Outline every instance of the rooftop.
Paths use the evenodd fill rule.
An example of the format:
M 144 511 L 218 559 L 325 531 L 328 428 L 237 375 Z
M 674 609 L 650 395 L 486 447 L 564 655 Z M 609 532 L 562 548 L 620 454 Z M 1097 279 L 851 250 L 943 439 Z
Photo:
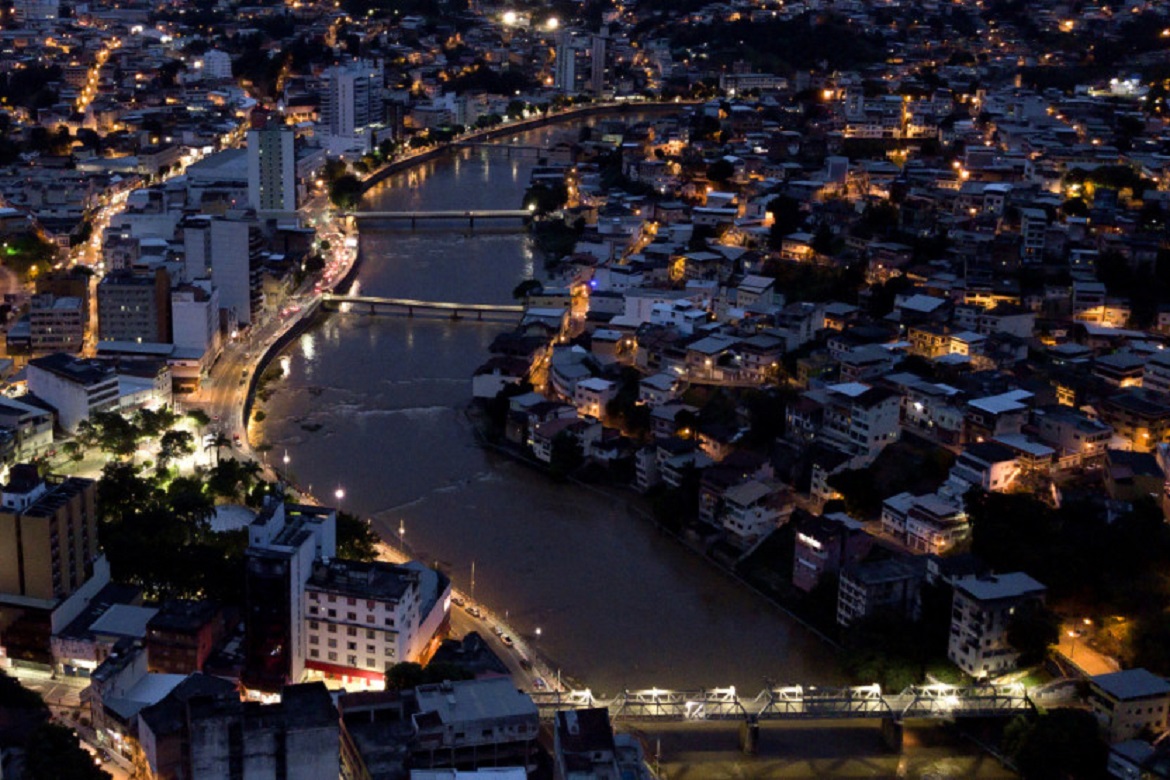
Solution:
M 1105 693 L 1119 700 L 1126 700 L 1170 694 L 1170 682 L 1141 667 L 1092 677 L 1091 682 Z

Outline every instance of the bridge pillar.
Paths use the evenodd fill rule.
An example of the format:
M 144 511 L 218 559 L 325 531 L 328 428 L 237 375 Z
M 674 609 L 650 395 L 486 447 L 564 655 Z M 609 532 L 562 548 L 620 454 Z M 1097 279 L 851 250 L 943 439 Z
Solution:
M 902 752 L 904 727 L 902 723 L 890 717 L 881 719 L 881 729 L 883 742 L 891 752 L 898 753 Z
M 473 215 L 469 216 L 469 229 L 474 230 L 475 221 L 475 217 Z
M 411 218 L 411 228 L 413 231 L 416 227 L 417 218 L 413 215 Z
M 739 743 L 741 751 L 745 754 L 750 755 L 756 755 L 758 751 L 759 733 L 760 729 L 758 720 L 752 717 L 740 724 L 739 737 Z

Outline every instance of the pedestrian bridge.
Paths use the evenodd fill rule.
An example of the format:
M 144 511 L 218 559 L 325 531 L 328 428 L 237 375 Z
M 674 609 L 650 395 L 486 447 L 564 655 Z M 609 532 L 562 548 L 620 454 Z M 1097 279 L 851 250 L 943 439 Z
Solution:
M 607 707 L 614 719 L 695 721 L 716 720 L 816 720 L 854 718 L 902 720 L 908 718 L 949 719 L 968 717 L 1001 717 L 1029 711 L 1034 707 L 1023 685 L 983 685 L 964 687 L 942 684 L 911 686 L 898 693 L 883 693 L 879 685 L 844 687 L 789 686 L 763 690 L 754 697 L 741 697 L 734 687 L 691 691 L 676 691 L 655 688 L 623 692 L 608 700 L 596 698 L 590 690 L 540 691 L 530 694 L 544 716 L 551 716 L 557 710 Z
M 322 296 L 321 305 L 327 310 L 356 312 L 372 314 L 393 314 L 409 316 L 440 316 L 452 319 L 468 319 L 516 322 L 522 315 L 525 307 L 518 305 L 505 305 L 464 303 L 351 295 L 342 295 L 327 293 Z

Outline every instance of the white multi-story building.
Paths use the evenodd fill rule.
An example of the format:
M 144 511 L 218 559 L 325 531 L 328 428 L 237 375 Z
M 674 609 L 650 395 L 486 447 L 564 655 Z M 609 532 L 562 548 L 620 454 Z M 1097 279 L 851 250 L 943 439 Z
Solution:
M 335 152 L 366 151 L 372 147 L 374 129 L 383 123 L 383 101 L 384 79 L 381 64 L 358 62 L 331 67 L 325 74 L 327 83 L 322 107 L 320 124 L 326 145 Z
M 276 126 L 247 132 L 247 140 L 249 201 L 261 218 L 288 216 L 297 212 L 297 198 L 295 136 L 291 127 Z
M 57 411 L 57 421 L 61 428 L 69 432 L 75 431 L 78 424 L 96 411 L 105 411 L 115 408 L 119 402 L 119 380 L 117 374 L 109 365 L 97 361 L 76 359 L 62 352 L 30 360 L 27 370 L 29 392 L 50 405 Z
M 579 415 L 600 420 L 605 416 L 607 404 L 616 396 L 617 387 L 614 382 L 596 377 L 592 377 L 576 383 L 573 394 L 573 400 Z
M 173 343 L 177 348 L 196 351 L 200 354 L 214 353 L 219 344 L 219 299 L 218 290 L 212 286 L 209 280 L 202 280 L 175 288 L 171 293 L 172 325 Z
M 1170 722 L 1170 682 L 1142 668 L 1137 668 L 1091 677 L 1089 699 L 1093 711 L 1111 743 L 1137 738 L 1143 731 L 1158 734 L 1166 731 Z
M 1170 352 L 1161 351 L 1154 354 L 1147 360 L 1143 370 L 1142 387 L 1164 395 L 1170 395 Z
M 191 280 L 209 277 L 219 293 L 220 305 L 228 314 L 228 323 L 246 326 L 250 324 L 254 315 L 258 312 L 263 300 L 262 281 L 263 264 L 262 237 L 256 225 L 245 219 L 217 219 L 189 220 L 184 226 L 184 238 L 186 255 L 186 277 Z
M 733 541 L 743 547 L 749 546 L 784 524 L 791 515 L 794 508 L 790 497 L 776 485 L 756 480 L 751 480 L 729 488 L 723 494 L 723 506 L 720 516 L 721 525 L 731 536 Z
M 955 581 L 948 658 L 972 677 L 981 678 L 1000 675 L 1015 668 L 1019 654 L 1007 641 L 1008 626 L 1015 609 L 1026 602 L 1042 601 L 1046 590 L 1045 586 L 1022 572 L 1008 574 L 964 577 Z
M 304 666 L 308 673 L 366 686 L 381 687 L 385 668 L 404 661 L 425 663 L 444 634 L 449 620 L 450 598 L 450 581 L 440 574 L 419 564 L 395 565 L 384 563 L 335 560 L 316 562 L 306 586 L 305 611 L 303 615 L 307 648 Z
M 216 80 L 228 80 L 232 78 L 232 67 L 231 56 L 226 52 L 216 49 L 211 49 L 204 54 L 202 71 L 205 79 Z
M 819 435 L 838 449 L 851 455 L 873 458 L 887 445 L 898 440 L 900 397 L 892 391 L 858 382 L 831 385 L 823 390 L 811 391 L 804 396 L 820 403 L 823 415 Z
M 881 516 L 882 531 L 916 552 L 939 554 L 944 553 L 969 536 L 970 529 L 967 516 L 960 506 L 937 494 L 915 496 L 907 491 L 883 500 Z

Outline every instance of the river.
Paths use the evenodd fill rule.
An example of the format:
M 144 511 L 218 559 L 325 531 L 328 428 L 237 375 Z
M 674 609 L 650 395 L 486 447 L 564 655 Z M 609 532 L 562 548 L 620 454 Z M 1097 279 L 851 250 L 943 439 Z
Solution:
M 577 487 L 554 484 L 526 467 L 478 448 L 465 415 L 472 371 L 485 360 L 499 324 L 337 314 L 302 335 L 281 357 L 287 373 L 268 402 L 261 437 L 279 458 L 287 450 L 293 477 L 321 497 L 343 490 L 342 508 L 372 518 L 382 537 L 397 544 L 401 522 L 407 547 L 417 558 L 442 565 L 461 589 L 468 590 L 475 561 L 475 596 L 505 616 L 516 631 L 531 638 L 540 626 L 539 650 L 593 690 L 608 693 L 625 688 L 735 686 L 744 691 L 762 690 L 766 678 L 779 683 L 826 683 L 839 680 L 831 650 L 783 615 L 632 513 L 625 503 Z M 524 233 L 453 226 L 430 229 L 365 229 L 360 241 L 364 260 L 357 281 L 363 294 L 467 302 L 508 303 L 516 283 L 543 270 Z M 375 210 L 433 210 L 519 207 L 534 161 L 497 151 L 465 150 L 389 179 L 367 194 L 365 207 Z M 544 129 L 523 134 L 518 142 L 530 145 L 573 130 Z

